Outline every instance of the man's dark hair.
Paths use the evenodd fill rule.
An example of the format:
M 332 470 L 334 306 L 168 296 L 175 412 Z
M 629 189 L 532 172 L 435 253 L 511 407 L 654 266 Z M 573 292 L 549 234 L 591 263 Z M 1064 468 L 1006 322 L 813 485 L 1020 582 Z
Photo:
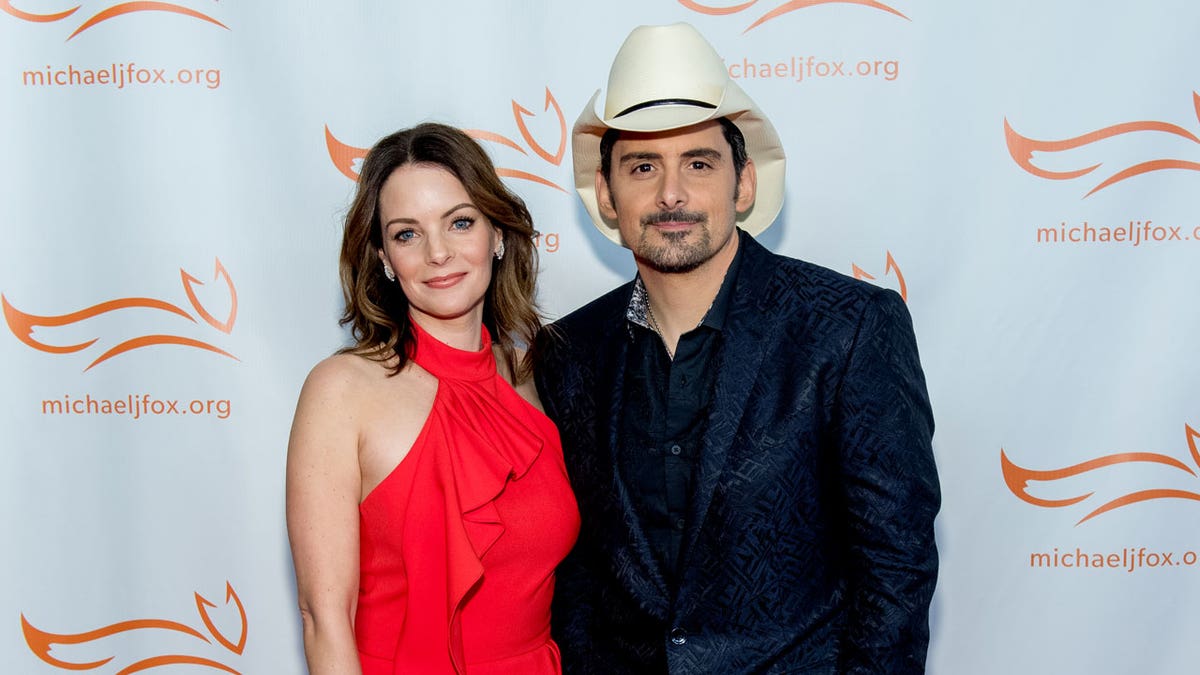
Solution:
M 743 134 L 737 126 L 727 118 L 723 117 L 717 119 L 721 126 L 724 137 L 731 148 L 736 180 L 740 181 L 741 173 L 747 162 L 748 157 Z M 609 128 L 603 135 L 600 142 L 601 163 L 600 168 L 606 182 L 610 182 L 611 174 L 612 150 L 620 135 L 621 130 Z

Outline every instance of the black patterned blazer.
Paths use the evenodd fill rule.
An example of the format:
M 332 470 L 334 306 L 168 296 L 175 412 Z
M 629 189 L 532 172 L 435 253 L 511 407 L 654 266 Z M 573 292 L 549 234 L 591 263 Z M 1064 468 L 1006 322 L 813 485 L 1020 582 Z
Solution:
M 931 445 L 933 421 L 908 311 L 898 295 L 805 262 L 773 254 L 739 231 L 743 257 L 718 357 L 720 363 L 682 551 L 678 589 L 669 588 L 649 547 L 616 464 L 626 353 L 631 338 L 624 318 L 633 284 L 623 285 L 557 322 L 539 336 L 537 382 L 542 402 L 561 432 L 568 471 L 581 510 L 582 528 L 577 545 L 559 569 L 551 624 L 568 673 L 790 673 L 923 673 L 928 639 L 928 610 L 938 571 L 933 522 L 941 500 Z

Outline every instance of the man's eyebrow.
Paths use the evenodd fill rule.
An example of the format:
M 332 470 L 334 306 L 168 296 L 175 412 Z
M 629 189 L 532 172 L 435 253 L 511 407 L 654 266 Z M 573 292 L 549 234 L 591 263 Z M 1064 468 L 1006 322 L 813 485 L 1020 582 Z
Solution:
M 662 154 L 658 153 L 646 151 L 636 151 L 626 153 L 620 156 L 619 160 L 619 164 L 623 164 L 630 161 L 655 160 L 658 160 L 662 158 Z
M 698 158 L 707 159 L 715 162 L 721 160 L 723 156 L 721 152 L 712 148 L 696 148 L 683 153 L 683 157 L 687 159 L 693 159 Z
M 684 151 L 681 156 L 685 159 L 707 159 L 715 162 L 721 160 L 723 156 L 719 150 L 712 148 L 702 147 Z M 623 164 L 632 161 L 661 160 L 663 156 L 659 153 L 647 151 L 632 151 L 624 154 L 620 156 L 618 163 Z

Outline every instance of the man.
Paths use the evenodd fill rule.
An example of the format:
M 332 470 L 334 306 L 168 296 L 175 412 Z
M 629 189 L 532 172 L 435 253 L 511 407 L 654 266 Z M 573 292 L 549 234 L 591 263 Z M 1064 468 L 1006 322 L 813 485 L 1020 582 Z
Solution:
M 691 26 L 678 24 L 635 29 L 615 57 L 602 114 L 595 112 L 598 91 L 573 128 L 576 187 L 600 232 L 633 251 L 638 277 L 561 320 L 540 337 L 538 383 L 545 409 L 558 424 L 583 523 L 577 547 L 559 569 L 552 625 L 568 673 L 923 673 L 937 563 L 933 526 L 940 498 L 931 445 L 933 422 L 908 313 L 898 295 L 807 263 L 771 254 L 752 238 L 774 221 L 783 200 L 784 158 L 778 137 L 767 119 L 729 77 L 713 48 Z

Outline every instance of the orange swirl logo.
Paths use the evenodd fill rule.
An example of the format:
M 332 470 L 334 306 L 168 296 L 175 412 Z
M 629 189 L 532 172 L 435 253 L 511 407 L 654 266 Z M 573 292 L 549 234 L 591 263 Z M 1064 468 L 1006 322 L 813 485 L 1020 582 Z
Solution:
M 165 12 L 189 17 L 229 30 L 227 26 L 211 16 L 197 10 L 169 2 L 147 1 L 122 2 L 106 8 L 96 13 L 82 23 L 67 37 L 67 42 L 87 30 L 101 23 L 126 15 L 144 12 Z M 24 11 L 14 7 L 11 0 L 0 0 L 0 11 L 22 20 L 35 23 L 51 23 L 65 20 L 74 15 L 83 5 L 79 5 L 60 12 L 48 14 L 37 14 Z
M 1200 139 L 1192 132 L 1178 125 L 1159 121 L 1138 121 L 1118 124 L 1078 136 L 1056 141 L 1035 140 L 1017 133 L 1005 117 L 1004 129 L 1007 146 L 1014 161 L 1027 172 L 1038 177 L 1054 180 L 1071 180 L 1091 173 L 1102 166 L 1102 162 L 1076 169 L 1059 171 L 1042 168 L 1034 165 L 1034 153 L 1060 153 L 1095 144 L 1114 137 L 1136 134 L 1143 138 L 1153 135 L 1181 138 L 1200 146 Z M 1093 187 L 1085 194 L 1084 198 L 1117 183 L 1136 176 L 1152 172 L 1173 169 L 1200 171 L 1200 162 L 1178 159 L 1160 158 L 1134 164 L 1116 172 Z M 1200 95 L 1193 91 L 1193 109 L 1200 121 Z
M 561 165 L 565 153 L 568 136 L 566 121 L 560 106 L 548 87 L 545 92 L 543 112 L 553 110 L 557 120 L 558 136 L 553 152 L 542 145 L 533 135 L 528 127 L 526 119 L 537 114 L 519 104 L 515 99 L 511 101 L 513 118 L 526 147 L 508 137 L 491 131 L 472 129 L 463 129 L 467 134 L 476 140 L 500 143 L 528 157 L 527 147 L 546 163 L 556 167 Z M 355 182 L 358 178 L 358 166 L 369 150 L 344 144 L 335 137 L 326 124 L 325 133 L 327 150 L 334 165 L 344 175 Z M 498 176 L 530 181 L 565 192 L 564 188 L 547 178 L 525 171 L 511 168 L 497 167 Z
M 1140 464 L 1162 465 L 1187 474 L 1194 478 L 1198 477 L 1196 468 L 1200 468 L 1199 432 L 1185 424 L 1185 434 L 1191 461 L 1195 468 L 1177 458 L 1164 454 L 1141 452 L 1111 454 L 1060 469 L 1046 470 L 1035 470 L 1022 467 L 1012 462 L 1001 448 L 1000 460 L 1003 478 L 1010 491 L 1021 500 L 1033 505 L 1046 508 L 1060 508 L 1074 505 L 1089 499 L 1095 494 L 1095 490 L 1056 499 L 1039 497 L 1030 494 L 1030 481 L 1054 483 L 1110 467 L 1124 467 Z M 1180 499 L 1200 501 L 1200 492 L 1165 488 L 1153 488 L 1134 491 L 1110 500 L 1093 509 L 1076 523 L 1076 526 L 1105 513 L 1137 503 L 1162 499 Z
M 34 336 L 34 328 L 53 328 L 79 324 L 96 317 L 127 309 L 143 309 L 152 310 L 160 315 L 176 315 L 196 324 L 197 320 L 187 311 L 175 304 L 162 300 L 146 297 L 130 297 L 111 300 L 77 311 L 60 315 L 34 315 L 19 310 L 11 304 L 5 295 L 0 294 L 0 302 L 9 329 L 21 341 L 36 350 L 54 354 L 67 354 L 83 351 L 99 341 L 98 337 L 78 343 L 65 345 L 48 344 Z M 237 315 L 237 292 L 231 278 L 219 259 L 216 259 L 213 281 L 221 280 L 226 291 L 229 310 L 223 318 L 219 318 L 209 311 L 197 295 L 197 287 L 202 287 L 205 283 L 184 270 L 179 269 L 184 292 L 195 313 L 208 325 L 225 334 L 231 334 Z M 177 345 L 209 351 L 237 360 L 232 354 L 210 343 L 186 336 L 166 334 L 148 334 L 124 340 L 102 353 L 86 367 L 85 371 L 115 356 L 138 349 L 158 345 Z
M 790 0 L 761 16 L 744 29 L 743 34 L 763 24 L 794 11 L 820 5 L 841 4 L 860 5 L 889 13 L 906 20 L 911 20 L 902 13 L 894 8 L 874 0 Z M 730 6 L 711 6 L 690 0 L 677 0 L 680 4 L 692 11 L 711 16 L 718 16 L 735 14 L 749 9 L 758 3 L 758 0 L 753 0 Z
M 224 606 L 229 607 L 231 603 L 236 610 L 239 623 L 235 642 L 218 628 L 210 612 L 218 606 L 198 593 L 194 593 L 195 606 L 207 634 L 192 626 L 175 621 L 159 619 L 143 619 L 120 622 L 85 632 L 60 634 L 43 631 L 32 625 L 23 612 L 20 617 L 25 641 L 29 648 L 39 659 L 52 666 L 67 670 L 91 670 L 108 664 L 118 658 L 116 654 L 92 661 L 68 660 L 68 656 L 58 657 L 55 645 L 66 646 L 68 652 L 73 645 L 89 645 L 117 635 L 135 633 L 150 634 L 155 631 L 166 631 L 189 636 L 210 645 L 215 641 L 232 654 L 240 656 L 244 651 L 248 630 L 247 617 L 243 604 L 227 581 Z M 136 661 L 115 672 L 114 675 L 126 675 L 168 665 L 196 665 L 239 675 L 239 671 L 219 661 L 199 655 L 181 654 L 162 654 Z
M 886 253 L 884 272 L 884 278 L 894 276 L 896 281 L 896 289 L 906 303 L 908 299 L 907 285 L 902 271 L 896 262 L 892 254 L 889 249 Z M 876 277 L 852 262 L 852 274 L 855 279 L 871 281 L 876 281 Z

